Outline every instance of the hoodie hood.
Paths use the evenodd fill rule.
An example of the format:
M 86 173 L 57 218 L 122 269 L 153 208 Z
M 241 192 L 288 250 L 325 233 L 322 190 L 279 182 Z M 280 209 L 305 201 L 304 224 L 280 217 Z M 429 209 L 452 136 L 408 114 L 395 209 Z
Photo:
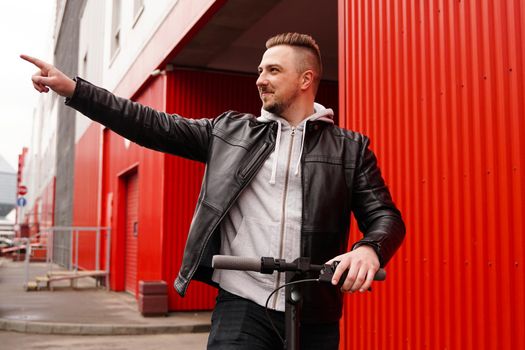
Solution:
M 334 124 L 333 117 L 334 114 L 332 109 L 326 108 L 322 105 L 314 102 L 314 113 L 303 120 L 300 124 L 295 127 L 295 129 L 302 131 L 302 135 L 299 158 L 295 166 L 294 176 L 298 176 L 306 132 L 306 123 L 313 121 L 320 121 L 332 124 Z M 278 127 L 275 150 L 276 156 L 273 163 L 271 177 L 269 183 L 271 184 L 275 184 L 275 179 L 277 170 L 278 158 L 280 148 L 282 128 L 283 125 L 291 127 L 291 126 L 287 120 L 262 108 L 261 111 L 261 116 L 257 118 L 257 121 L 264 123 L 277 122 Z
M 311 115 L 303 120 L 297 127 L 302 127 L 309 121 L 317 121 L 315 120 L 323 121 L 329 123 L 334 124 L 333 118 L 334 114 L 332 108 L 326 108 L 322 105 L 318 103 L 314 103 L 314 114 Z M 281 117 L 266 110 L 261 107 L 261 116 L 257 118 L 257 121 L 265 123 L 265 122 L 269 122 L 276 121 L 285 125 L 289 125 L 288 121 Z

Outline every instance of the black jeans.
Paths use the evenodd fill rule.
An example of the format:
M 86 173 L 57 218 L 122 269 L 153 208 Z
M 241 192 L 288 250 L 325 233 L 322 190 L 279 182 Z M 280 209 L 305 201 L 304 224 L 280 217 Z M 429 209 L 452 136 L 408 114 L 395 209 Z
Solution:
M 268 321 L 263 307 L 251 301 L 220 289 L 216 301 L 216 305 L 212 315 L 212 322 L 207 349 L 211 350 L 242 349 L 279 350 L 283 349 L 283 345 Z M 301 325 L 301 349 L 330 350 L 337 350 L 339 343 L 339 322 L 326 324 L 307 324 Z M 283 312 L 269 310 L 270 316 L 283 338 L 285 331 L 285 320 Z

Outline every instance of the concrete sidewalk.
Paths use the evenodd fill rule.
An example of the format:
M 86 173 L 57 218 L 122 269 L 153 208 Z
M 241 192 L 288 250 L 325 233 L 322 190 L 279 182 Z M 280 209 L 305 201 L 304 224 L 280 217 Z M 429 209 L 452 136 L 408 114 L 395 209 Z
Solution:
M 87 278 L 79 280 L 78 289 L 70 289 L 69 282 L 64 281 L 63 288 L 59 283 L 53 292 L 47 290 L 27 292 L 23 289 L 25 275 L 23 262 L 13 262 L 4 258 L 0 263 L 0 330 L 44 334 L 95 335 L 130 335 L 172 333 L 187 333 L 208 332 L 210 328 L 210 322 L 211 312 L 183 312 L 171 313 L 165 317 L 144 317 L 140 314 L 134 297 L 127 293 L 111 292 L 95 287 L 95 281 Z M 31 263 L 30 274 L 30 279 L 38 275 L 45 275 L 47 265 L 43 263 Z

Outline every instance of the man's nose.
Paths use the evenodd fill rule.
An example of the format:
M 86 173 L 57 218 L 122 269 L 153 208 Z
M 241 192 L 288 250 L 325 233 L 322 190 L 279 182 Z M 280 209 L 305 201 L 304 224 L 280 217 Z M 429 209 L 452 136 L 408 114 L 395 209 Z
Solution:
M 256 85 L 259 87 L 268 85 L 268 79 L 263 75 L 265 74 L 260 74 L 256 82 Z

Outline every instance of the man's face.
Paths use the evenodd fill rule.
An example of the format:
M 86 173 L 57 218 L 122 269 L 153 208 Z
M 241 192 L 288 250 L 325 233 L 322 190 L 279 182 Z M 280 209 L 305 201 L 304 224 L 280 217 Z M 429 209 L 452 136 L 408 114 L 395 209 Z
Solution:
M 258 68 L 259 76 L 256 82 L 263 105 L 264 109 L 272 113 L 280 115 L 293 103 L 299 92 L 300 86 L 300 75 L 297 70 L 296 61 L 296 53 L 293 48 L 287 45 L 278 45 L 266 50 Z

